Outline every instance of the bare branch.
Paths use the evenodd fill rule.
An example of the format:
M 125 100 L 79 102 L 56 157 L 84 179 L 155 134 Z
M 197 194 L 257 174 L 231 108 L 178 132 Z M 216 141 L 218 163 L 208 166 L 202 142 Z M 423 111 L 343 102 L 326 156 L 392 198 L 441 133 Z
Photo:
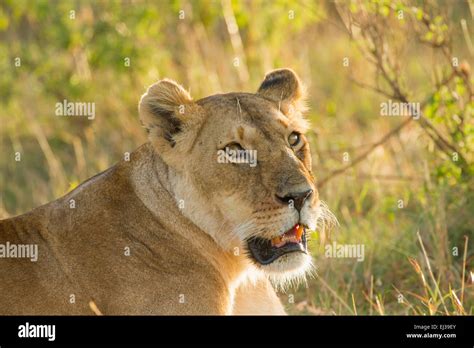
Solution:
M 355 166 L 368 157 L 375 149 L 383 144 L 387 141 L 393 136 L 398 133 L 410 123 L 414 119 L 410 117 L 386 134 L 376 142 L 369 148 L 359 156 L 355 158 L 352 162 L 340 168 L 333 171 L 327 176 L 318 182 L 319 188 L 323 187 L 328 181 L 337 176 L 343 173 L 349 169 Z

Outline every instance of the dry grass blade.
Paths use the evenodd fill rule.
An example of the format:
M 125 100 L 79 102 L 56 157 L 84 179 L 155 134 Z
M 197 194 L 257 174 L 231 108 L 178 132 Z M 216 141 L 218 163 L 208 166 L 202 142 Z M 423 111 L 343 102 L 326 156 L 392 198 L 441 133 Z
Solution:
M 443 305 L 446 315 L 450 315 L 450 314 L 447 308 L 442 294 L 439 288 L 438 282 L 436 280 L 433 273 L 429 259 L 422 240 L 419 231 L 417 231 L 417 234 L 422 250 L 429 272 L 430 275 L 435 286 L 436 291 Z
M 373 300 L 372 302 L 373 296 L 373 284 L 374 278 L 373 280 L 373 275 L 371 275 L 370 282 L 370 300 L 369 300 L 372 305 L 373 305 Z M 370 306 L 370 315 L 372 315 L 372 306 Z
M 354 314 L 357 315 L 358 315 L 356 306 L 355 301 L 354 295 L 355 294 L 351 293 L 352 302 Z
M 466 262 L 467 254 L 468 240 L 468 236 L 464 236 L 465 240 L 464 250 L 463 257 L 462 279 L 461 282 L 461 303 L 464 303 L 464 296 L 465 280 Z
M 89 302 L 89 306 L 92 311 L 93 313 L 94 311 L 94 314 L 98 316 L 102 316 L 103 314 L 99 309 L 96 304 L 93 300 L 90 300 Z
M 355 313 L 351 308 L 338 294 L 334 289 L 332 289 L 330 285 L 322 278 L 318 275 L 316 273 L 316 277 L 331 293 L 347 310 L 353 314 L 355 314 Z
M 415 271 L 420 277 L 422 281 L 423 287 L 425 294 L 426 298 L 429 298 L 430 295 L 428 295 L 432 292 L 427 282 L 421 267 L 416 259 L 409 257 L 408 258 L 408 259 Z M 428 302 L 428 300 L 425 301 Z
M 408 308 L 412 310 L 415 314 L 419 314 L 417 310 L 413 304 L 409 301 L 408 300 L 402 293 L 398 288 L 392 285 L 395 290 L 398 294 L 399 297 L 400 295 L 402 299 L 400 303 L 404 304 L 404 305 L 408 306 Z
M 454 290 L 451 289 L 450 292 L 451 298 L 459 314 L 465 315 L 466 313 L 461 302 L 457 296 Z
M 380 315 L 385 315 L 385 311 L 383 305 L 383 303 L 380 297 L 380 295 L 378 295 L 375 297 L 377 308 L 377 309 Z

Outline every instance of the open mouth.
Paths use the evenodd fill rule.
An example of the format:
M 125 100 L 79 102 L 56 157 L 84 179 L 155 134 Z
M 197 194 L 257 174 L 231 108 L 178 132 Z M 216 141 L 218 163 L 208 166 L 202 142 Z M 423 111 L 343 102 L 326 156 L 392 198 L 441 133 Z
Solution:
M 287 254 L 295 252 L 307 253 L 307 249 L 306 232 L 304 226 L 297 224 L 281 235 L 270 240 L 264 238 L 254 237 L 248 240 L 248 248 L 253 258 L 259 263 L 263 265 L 270 264 L 280 257 Z

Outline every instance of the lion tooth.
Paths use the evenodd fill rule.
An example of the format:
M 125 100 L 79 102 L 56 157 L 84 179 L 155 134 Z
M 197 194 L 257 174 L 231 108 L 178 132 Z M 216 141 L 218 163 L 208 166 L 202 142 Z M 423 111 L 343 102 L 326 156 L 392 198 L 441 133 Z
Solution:
M 272 238 L 271 242 L 273 246 L 275 246 L 280 243 L 282 242 L 282 238 L 280 236 Z
M 299 225 L 296 231 L 296 237 L 297 241 L 300 241 L 304 231 L 304 227 L 300 225 Z

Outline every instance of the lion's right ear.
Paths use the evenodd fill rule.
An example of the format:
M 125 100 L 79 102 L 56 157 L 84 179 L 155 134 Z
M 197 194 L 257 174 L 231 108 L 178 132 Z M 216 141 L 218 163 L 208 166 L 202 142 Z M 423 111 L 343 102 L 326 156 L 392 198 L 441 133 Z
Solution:
M 140 120 L 151 136 L 153 136 L 155 141 L 160 138 L 165 140 L 173 147 L 175 144 L 174 136 L 181 131 L 186 120 L 186 107 L 192 104 L 192 99 L 189 93 L 181 86 L 173 80 L 165 79 L 157 82 L 149 87 L 147 91 L 141 98 L 139 105 L 139 110 Z

